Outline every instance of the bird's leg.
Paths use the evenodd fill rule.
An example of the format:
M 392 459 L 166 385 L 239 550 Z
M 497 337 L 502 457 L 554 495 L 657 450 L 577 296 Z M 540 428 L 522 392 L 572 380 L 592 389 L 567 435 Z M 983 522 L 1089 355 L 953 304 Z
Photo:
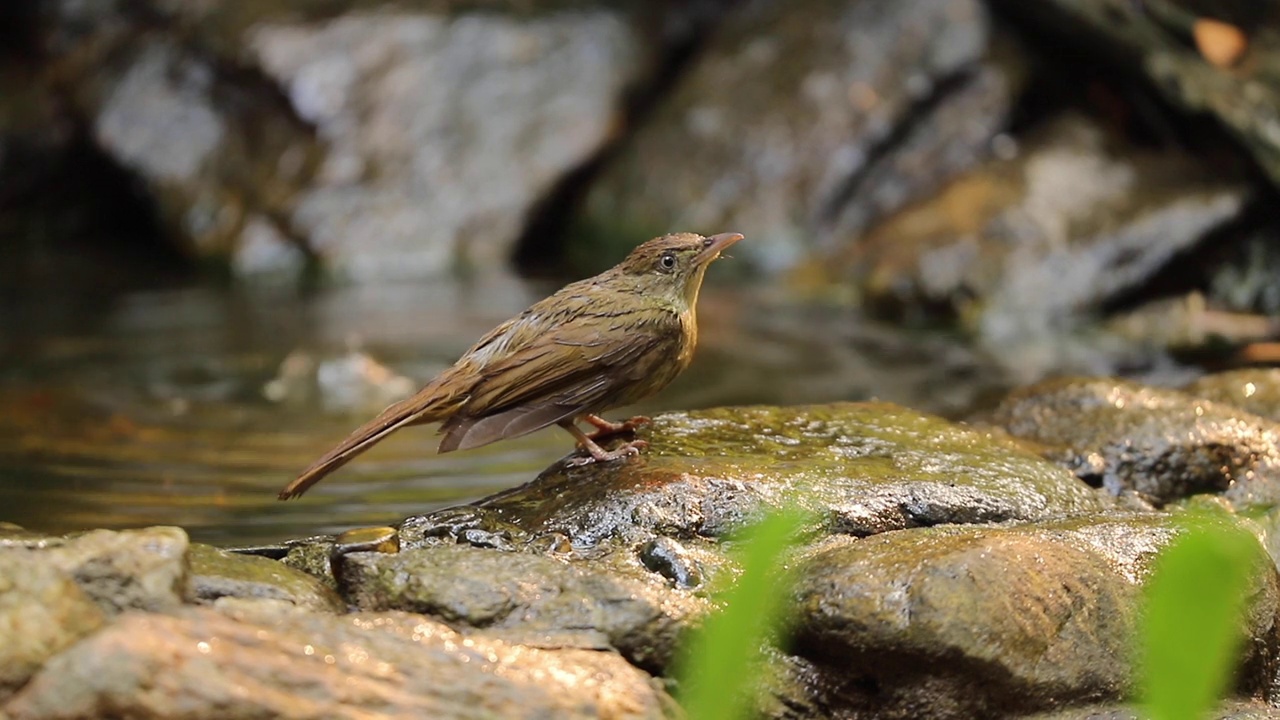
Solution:
M 577 440 L 579 446 L 588 452 L 589 457 L 580 457 L 569 460 L 567 464 L 571 466 L 585 465 L 594 462 L 606 462 L 637 454 L 649 444 L 642 440 L 634 440 L 623 444 L 614 450 L 607 451 L 600 447 L 591 436 L 586 435 L 571 419 L 562 421 L 558 423 Z
M 597 428 L 597 432 L 593 433 L 589 436 L 592 440 L 598 440 L 618 434 L 632 432 L 637 428 L 651 422 L 650 418 L 646 416 L 634 416 L 625 421 L 619 422 L 612 422 L 594 414 L 586 413 L 582 417 L 587 423 Z

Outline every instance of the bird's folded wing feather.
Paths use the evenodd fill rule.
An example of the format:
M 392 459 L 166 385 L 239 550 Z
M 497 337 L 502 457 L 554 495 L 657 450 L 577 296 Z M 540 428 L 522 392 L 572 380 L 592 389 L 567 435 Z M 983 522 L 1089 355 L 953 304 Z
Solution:
M 485 366 L 481 381 L 475 385 L 461 411 L 467 414 L 488 414 L 531 402 L 551 400 L 559 402 L 589 405 L 609 394 L 614 383 L 632 383 L 647 364 L 642 359 L 652 356 L 657 360 L 673 350 L 678 338 L 663 333 L 607 326 L 600 331 L 573 335 L 562 333 L 546 333 L 508 356 Z
M 651 371 L 650 357 L 655 363 L 672 353 L 678 338 L 661 333 L 617 327 L 606 324 L 598 332 L 544 333 L 508 355 L 485 366 L 481 379 L 473 388 L 467 401 L 443 427 L 442 452 L 475 447 L 495 441 L 527 434 L 583 412 L 593 412 L 612 405 L 612 400 Z

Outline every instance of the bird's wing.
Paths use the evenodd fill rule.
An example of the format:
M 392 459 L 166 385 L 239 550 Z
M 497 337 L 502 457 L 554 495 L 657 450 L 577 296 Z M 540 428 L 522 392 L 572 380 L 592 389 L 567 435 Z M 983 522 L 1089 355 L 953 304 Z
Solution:
M 653 326 L 637 328 L 627 322 L 600 317 L 605 322 L 581 324 L 581 328 L 558 328 L 556 332 L 541 333 L 507 355 L 486 364 L 466 403 L 442 427 L 441 452 L 470 448 L 536 431 L 572 416 L 611 406 L 610 399 L 625 394 L 625 389 L 644 380 L 654 364 L 672 356 L 678 348 L 679 332 Z

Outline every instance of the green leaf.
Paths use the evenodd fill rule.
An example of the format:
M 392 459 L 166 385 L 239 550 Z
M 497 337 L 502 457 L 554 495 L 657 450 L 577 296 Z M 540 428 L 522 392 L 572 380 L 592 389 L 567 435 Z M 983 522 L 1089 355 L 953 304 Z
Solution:
M 679 680 L 679 699 L 691 720 L 735 720 L 746 716 L 750 709 L 752 696 L 763 678 L 761 650 L 770 635 L 783 631 L 782 614 L 792 583 L 784 564 L 784 556 L 808 517 L 798 510 L 785 510 L 770 515 L 745 533 L 745 543 L 740 557 L 742 572 L 736 584 L 724 594 L 722 609 L 708 617 L 702 626 L 684 645 L 674 673 Z
M 1200 517 L 1188 522 L 1185 531 L 1159 555 L 1146 589 L 1146 611 L 1141 639 L 1141 666 L 1144 703 L 1152 720 L 1200 720 L 1215 707 L 1227 690 L 1237 663 L 1244 627 L 1243 616 L 1252 572 L 1259 555 L 1258 540 L 1230 521 Z

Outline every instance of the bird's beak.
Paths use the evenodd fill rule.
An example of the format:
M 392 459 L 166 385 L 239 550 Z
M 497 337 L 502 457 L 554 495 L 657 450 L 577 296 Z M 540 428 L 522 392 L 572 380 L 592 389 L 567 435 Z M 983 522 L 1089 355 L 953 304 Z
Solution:
M 708 263 L 718 258 L 721 252 L 740 240 L 744 239 L 744 235 L 737 233 L 722 233 L 706 238 L 711 241 L 695 258 L 695 264 L 700 265 L 704 263 Z

